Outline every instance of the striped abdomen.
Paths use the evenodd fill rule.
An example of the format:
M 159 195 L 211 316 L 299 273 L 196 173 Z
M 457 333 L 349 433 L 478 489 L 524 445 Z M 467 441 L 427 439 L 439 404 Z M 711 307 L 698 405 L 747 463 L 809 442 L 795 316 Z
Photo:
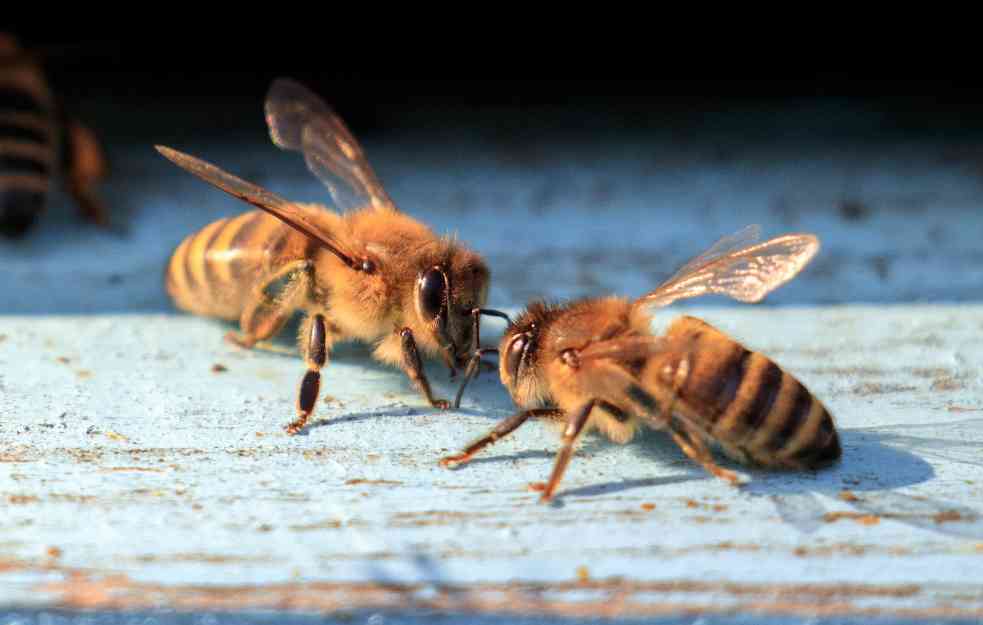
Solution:
M 304 258 L 312 259 L 319 249 L 312 240 L 275 218 L 257 209 L 232 218 L 220 219 L 184 239 L 172 256 L 165 272 L 165 288 L 179 308 L 198 314 L 237 320 L 246 305 L 256 297 L 254 289 L 286 262 Z
M 57 138 L 53 101 L 50 91 L 39 68 L 33 63 L 17 63 L 0 68 L 0 233 L 9 236 L 18 236 L 27 231 L 44 208 L 50 177 L 55 166 Z
M 794 468 L 818 468 L 836 461 L 841 454 L 838 436 L 831 416 L 822 404 L 795 378 L 762 354 L 750 351 L 720 331 L 695 318 L 683 316 L 671 325 L 666 335 L 675 347 L 670 355 L 654 362 L 648 374 L 658 376 L 661 384 L 678 384 L 679 410 L 705 427 L 707 432 L 734 457 L 764 466 Z M 676 373 L 683 359 L 688 361 L 688 373 Z

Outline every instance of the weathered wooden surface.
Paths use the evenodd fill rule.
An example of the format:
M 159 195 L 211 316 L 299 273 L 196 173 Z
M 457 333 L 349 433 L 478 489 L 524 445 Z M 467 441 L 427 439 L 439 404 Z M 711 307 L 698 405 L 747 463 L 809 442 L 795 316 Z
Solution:
M 460 414 L 426 409 L 399 374 L 371 363 L 362 349 L 343 350 L 331 363 L 317 421 L 301 436 L 287 437 L 279 427 L 291 418 L 293 395 L 303 367 L 299 359 L 227 347 L 220 323 L 171 315 L 4 317 L 0 323 L 0 442 L 2 446 L 0 604 L 108 608 L 169 607 L 187 609 L 297 608 L 329 611 L 407 607 L 562 616 L 756 612 L 773 615 L 983 617 L 983 466 L 979 451 L 983 443 L 983 306 L 848 307 L 770 310 L 746 308 L 699 309 L 696 313 L 778 360 L 828 403 L 843 433 L 843 464 L 818 474 L 744 472 L 750 481 L 739 490 L 707 477 L 658 433 L 621 447 L 591 437 L 575 458 L 556 506 L 540 506 L 527 484 L 546 478 L 558 437 L 547 425 L 531 424 L 464 469 L 444 471 L 435 462 L 509 413 L 508 395 L 489 375 L 477 382 Z

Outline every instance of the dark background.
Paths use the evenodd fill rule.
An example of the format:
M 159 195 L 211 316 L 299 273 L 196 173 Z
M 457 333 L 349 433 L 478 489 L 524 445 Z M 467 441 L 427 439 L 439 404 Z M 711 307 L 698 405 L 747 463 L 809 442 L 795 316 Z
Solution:
M 20 36 L 45 59 L 50 82 L 76 116 L 96 130 L 107 148 L 112 174 L 102 190 L 124 235 L 116 238 L 80 223 L 70 202 L 53 194 L 50 210 L 30 238 L 0 249 L 0 260 L 20 294 L 8 308 L 12 312 L 171 310 L 158 278 L 180 239 L 213 220 L 243 211 L 242 203 L 206 188 L 162 159 L 150 146 L 162 143 L 197 155 L 294 200 L 325 202 L 325 190 L 298 160 L 273 148 L 263 117 L 263 99 L 274 77 L 294 77 L 323 97 L 350 126 L 397 205 L 442 233 L 458 233 L 484 255 L 496 273 L 491 300 L 497 306 L 519 306 L 532 297 L 568 298 L 612 293 L 641 294 L 719 237 L 756 222 L 767 236 L 793 231 L 815 232 L 824 248 L 806 272 L 767 300 L 768 305 L 979 301 L 983 283 L 983 96 L 972 56 L 911 64 L 886 47 L 875 57 L 848 55 L 844 63 L 805 63 L 778 47 L 754 63 L 729 50 L 670 56 L 645 50 L 630 63 L 594 55 L 594 42 L 572 41 L 531 56 L 510 47 L 505 33 L 496 48 L 475 42 L 421 55 L 414 46 L 385 39 L 337 41 L 331 28 L 307 46 L 288 38 L 250 34 L 217 40 L 178 33 L 117 41 L 55 39 L 42 30 Z M 699 305 L 728 300 L 699 298 Z
M 253 115 L 273 77 L 293 76 L 324 95 L 359 136 L 423 122 L 458 127 L 482 122 L 519 130 L 528 125 L 545 132 L 664 127 L 699 128 L 701 116 L 725 110 L 789 110 L 834 99 L 858 108 L 890 112 L 877 127 L 863 130 L 872 136 L 899 131 L 932 137 L 955 130 L 978 132 L 983 128 L 983 90 L 976 71 L 952 59 L 937 64 L 883 63 L 853 56 L 842 71 L 804 62 L 785 67 L 779 50 L 768 63 L 739 64 L 717 54 L 709 64 L 697 56 L 676 57 L 660 62 L 636 61 L 640 67 L 595 58 L 593 64 L 546 54 L 526 58 L 518 51 L 475 61 L 468 50 L 450 50 L 428 59 L 381 49 L 359 49 L 358 42 L 297 44 L 289 39 L 242 38 L 174 40 L 168 37 L 121 40 L 58 40 L 41 30 L 20 29 L 18 39 L 44 56 L 51 81 L 74 107 L 91 115 L 100 113 L 85 110 L 87 100 L 111 94 L 130 107 L 146 106 L 188 113 L 190 122 L 203 110 L 222 114 L 201 130 L 221 132 L 242 116 Z

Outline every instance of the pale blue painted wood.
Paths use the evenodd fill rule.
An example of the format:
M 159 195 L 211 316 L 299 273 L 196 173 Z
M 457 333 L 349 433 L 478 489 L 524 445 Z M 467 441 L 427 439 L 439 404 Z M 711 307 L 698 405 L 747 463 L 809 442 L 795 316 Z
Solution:
M 657 432 L 623 447 L 591 437 L 575 457 L 557 507 L 539 506 L 526 485 L 547 477 L 558 435 L 544 424 L 530 424 L 464 469 L 450 472 L 435 465 L 438 458 L 483 432 L 511 410 L 506 392 L 488 375 L 476 383 L 461 413 L 437 413 L 425 407 L 399 373 L 371 363 L 364 351 L 346 350 L 331 362 L 324 390 L 335 399 L 319 406 L 318 420 L 301 436 L 287 437 L 279 429 L 290 417 L 301 360 L 273 354 L 243 352 L 222 343 L 222 325 L 185 316 L 4 317 L 0 325 L 1 444 L 5 454 L 0 490 L 7 502 L 0 515 L 4 557 L 30 566 L 0 574 L 0 603 L 45 600 L 29 591 L 41 580 L 75 568 L 123 572 L 137 580 L 168 584 L 270 584 L 317 580 L 478 585 L 516 580 L 562 583 L 586 566 L 592 579 L 622 578 L 638 581 L 698 580 L 760 585 L 829 584 L 919 587 L 914 596 L 871 599 L 888 610 L 946 604 L 978 610 L 983 602 L 981 488 L 983 311 L 979 306 L 901 306 L 801 309 L 707 308 L 695 312 L 781 362 L 829 405 L 843 434 L 843 464 L 818 474 L 743 472 L 750 481 L 740 490 L 708 478 Z M 684 591 L 654 599 L 660 602 L 741 604 L 741 595 Z M 39 572 L 51 545 L 63 552 L 49 573 Z M 209 372 L 216 361 L 229 368 L 222 375 Z M 453 389 L 437 375 L 443 395 Z M 847 598 L 857 609 L 869 600 Z

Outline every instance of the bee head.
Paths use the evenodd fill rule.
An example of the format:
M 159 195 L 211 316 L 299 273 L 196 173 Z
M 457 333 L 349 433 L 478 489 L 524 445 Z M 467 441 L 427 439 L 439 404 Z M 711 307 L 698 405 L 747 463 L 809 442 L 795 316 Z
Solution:
M 446 262 L 439 262 L 425 267 L 418 273 L 413 294 L 416 315 L 438 347 L 456 367 L 464 366 L 470 356 L 472 325 L 472 310 L 483 305 L 487 297 L 489 273 L 483 263 L 476 256 L 464 258 L 453 258 Z
M 520 406 L 528 407 L 535 403 L 546 401 L 548 397 L 545 381 L 541 379 L 540 352 L 544 330 L 552 317 L 554 309 L 543 302 L 534 302 L 506 329 L 499 347 L 499 364 L 501 381 L 508 389 L 514 401 Z

